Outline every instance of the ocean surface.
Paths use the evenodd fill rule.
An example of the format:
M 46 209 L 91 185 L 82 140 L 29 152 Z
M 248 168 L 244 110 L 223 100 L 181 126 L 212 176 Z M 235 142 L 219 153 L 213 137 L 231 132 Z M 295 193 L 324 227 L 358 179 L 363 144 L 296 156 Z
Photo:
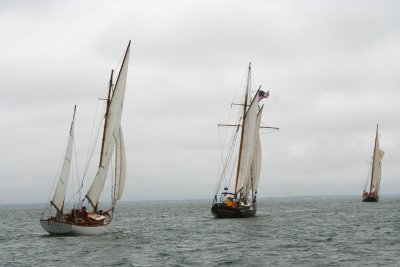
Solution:
M 43 208 L 39 205 L 0 205 L 1 218 L 0 231 L 0 265 L 5 266 L 400 266 L 400 196 L 382 196 L 379 203 L 362 203 L 360 197 L 323 197 L 269 198 L 259 200 L 257 216 L 253 218 L 241 219 L 214 219 L 210 213 L 211 201 L 192 201 L 122 202 L 116 211 L 113 223 L 108 233 L 102 236 L 50 236 L 40 227 L 39 220 Z

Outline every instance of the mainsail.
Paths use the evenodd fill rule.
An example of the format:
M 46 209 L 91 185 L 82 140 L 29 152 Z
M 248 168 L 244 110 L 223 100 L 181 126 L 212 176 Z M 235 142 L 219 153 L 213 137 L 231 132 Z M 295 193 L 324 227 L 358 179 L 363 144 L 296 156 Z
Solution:
M 105 122 L 107 126 L 104 130 L 103 150 L 102 152 L 100 165 L 93 182 L 86 196 L 94 208 L 95 210 L 98 204 L 99 198 L 104 186 L 105 181 L 112 156 L 116 142 L 120 134 L 120 125 L 124 99 L 127 74 L 129 59 L 130 42 L 129 42 L 118 77 L 113 92 L 110 102 Z
M 254 155 L 255 148 L 259 129 L 259 124 L 257 127 L 257 122 L 258 106 L 259 102 L 258 97 L 258 90 L 243 119 L 242 136 L 241 150 L 239 158 L 237 179 L 236 194 L 239 193 L 242 195 L 247 195 L 248 191 L 246 192 L 243 191 L 246 185 L 251 178 L 251 167 Z
M 375 192 L 379 193 L 379 189 L 381 176 L 381 161 L 384 155 L 384 151 L 380 149 L 379 144 L 378 125 L 377 127 L 375 141 L 374 154 L 373 159 L 372 172 L 371 177 L 370 192 Z
M 72 154 L 74 139 L 74 123 L 75 119 L 76 105 L 74 108 L 73 118 L 70 129 L 68 142 L 66 151 L 63 163 L 58 181 L 55 190 L 51 203 L 59 212 L 63 212 L 65 196 L 66 191 L 68 183 L 69 175 L 71 166 L 72 158 Z

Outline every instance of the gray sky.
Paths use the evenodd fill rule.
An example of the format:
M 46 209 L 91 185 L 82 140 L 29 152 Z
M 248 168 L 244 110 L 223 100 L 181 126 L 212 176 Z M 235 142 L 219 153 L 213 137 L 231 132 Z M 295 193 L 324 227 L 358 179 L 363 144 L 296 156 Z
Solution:
M 129 39 L 132 44 L 126 96 L 122 121 L 127 145 L 128 175 L 123 200 L 192 199 L 213 199 L 220 160 L 220 150 L 217 124 L 227 119 L 231 103 L 243 86 L 248 63 L 252 61 L 254 82 L 271 91 L 270 99 L 264 100 L 263 124 L 280 127 L 281 131 L 262 135 L 263 162 L 258 197 L 280 196 L 361 194 L 366 179 L 371 158 L 376 124 L 380 125 L 381 147 L 384 152 L 381 194 L 400 194 L 400 123 L 400 28 L 400 1 L 117 1 L 0 1 L 0 79 L 2 83 L 0 103 L 1 138 L 3 145 L 0 161 L 0 203 L 46 202 L 66 144 L 73 106 L 77 104 L 76 141 L 79 174 L 83 172 L 97 101 L 107 86 L 110 70 L 119 63 Z

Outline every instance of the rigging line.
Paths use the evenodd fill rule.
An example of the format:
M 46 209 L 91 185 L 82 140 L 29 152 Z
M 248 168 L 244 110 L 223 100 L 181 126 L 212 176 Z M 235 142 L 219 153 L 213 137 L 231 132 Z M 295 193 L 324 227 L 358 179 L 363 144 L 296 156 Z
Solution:
M 244 84 L 246 84 L 243 82 L 247 79 L 247 75 L 248 67 L 246 67 L 246 70 L 239 85 L 235 91 L 235 94 L 234 94 L 232 102 L 234 102 L 234 98 L 235 100 L 238 94 L 242 89 Z
M 90 137 L 89 142 L 89 144 L 86 159 L 84 173 L 82 178 L 82 182 L 83 184 L 83 180 L 86 175 L 88 169 L 89 161 L 90 163 L 89 158 L 91 158 L 90 154 L 91 154 L 90 152 L 92 148 L 93 136 L 95 125 L 97 120 L 96 120 L 99 103 L 99 101 L 97 101 L 95 114 L 94 116 L 92 128 Z
M 116 70 L 121 67 L 122 67 L 122 65 L 125 55 L 126 52 L 124 52 L 121 57 L 114 69 L 115 70 Z M 119 70 L 118 74 L 120 72 Z
M 218 177 L 220 176 L 222 169 L 224 161 L 224 152 L 226 148 L 228 140 L 227 136 L 228 134 L 228 130 L 227 128 L 224 132 L 223 143 L 221 143 L 221 136 L 220 131 L 221 131 L 220 127 L 217 127 L 218 129 L 220 145 L 221 159 L 221 163 L 220 168 L 218 173 Z M 232 107 L 231 107 L 230 112 L 231 114 L 232 108 Z
M 231 160 L 231 158 L 233 154 L 234 148 L 236 143 L 236 139 L 238 135 L 238 131 L 235 131 L 231 144 L 229 148 L 228 155 L 226 162 L 226 166 L 227 166 L 224 171 L 223 175 L 226 175 L 227 169 L 229 166 L 229 164 Z
M 271 129 L 265 130 L 267 129 L 260 128 L 261 131 L 263 131 L 258 134 L 263 135 L 270 134 L 272 133 L 279 130 L 280 129 Z
M 224 166 L 227 164 L 224 164 L 224 152 L 227 146 L 228 140 L 232 140 L 232 137 L 228 139 L 227 137 L 228 135 L 228 131 L 230 130 L 226 129 L 224 132 L 224 136 L 223 138 L 224 142 L 222 144 L 221 139 L 221 133 L 219 127 L 217 127 L 218 129 L 219 137 L 220 149 L 221 155 L 221 159 L 220 166 L 218 172 L 218 177 L 220 177 L 220 179 L 218 181 L 216 189 L 217 193 L 216 191 L 217 194 L 220 189 L 221 183 L 224 177 Z M 233 108 L 232 109 L 232 105 L 231 105 L 228 118 L 228 122 L 230 121 Z M 227 158 L 230 152 L 231 154 L 229 147 L 227 150 Z M 235 134 L 235 132 L 232 133 Z
M 101 127 L 101 122 L 103 118 L 100 114 L 103 114 L 103 112 L 99 114 L 98 112 L 100 100 L 103 98 L 99 97 L 96 105 L 96 109 L 94 115 L 92 128 L 90 137 L 89 142 L 88 150 L 86 159 L 84 173 L 82 179 L 82 188 L 83 186 L 83 181 L 86 176 L 93 154 L 95 149 L 98 137 L 99 128 Z M 102 96 L 108 92 L 108 86 L 109 85 L 105 86 L 101 95 Z M 95 138 L 93 137 L 95 130 L 94 132 L 95 126 L 97 124 L 99 125 L 96 134 Z M 97 119 L 98 115 L 101 118 Z M 103 111 L 104 109 L 104 103 L 103 105 Z M 100 120 L 100 123 L 97 121 Z
M 236 166 L 234 163 L 233 167 L 230 168 L 229 181 L 227 187 L 229 186 L 232 180 L 232 179 L 235 175 L 234 172 L 235 174 L 235 169 L 234 167 Z M 236 157 L 235 155 L 234 161 L 230 161 L 236 163 L 238 161 L 239 153 L 236 153 Z
M 84 174 L 82 180 L 82 185 L 80 186 L 83 186 L 83 182 L 85 178 L 95 151 L 96 145 L 98 141 L 98 138 L 101 128 L 103 117 L 102 117 L 97 120 L 99 120 L 96 124 L 97 111 L 98 111 L 99 100 L 96 107 L 96 111 L 93 126 L 92 130 L 91 139 L 88 152 L 85 169 Z M 93 139 L 94 128 L 97 123 L 97 130 L 95 132 L 95 136 Z M 105 104 L 103 102 L 103 111 L 104 109 Z M 100 113 L 103 114 L 103 113 L 104 112 Z
M 232 156 L 236 143 L 236 139 L 238 135 L 239 131 L 239 128 L 235 128 L 237 129 L 233 132 L 233 136 L 231 138 L 232 141 L 231 142 L 229 150 L 230 156 Z M 241 120 L 241 116 L 237 121 L 237 123 Z
M 219 127 L 217 127 L 219 140 L 220 150 L 220 163 L 218 173 L 218 177 L 220 176 L 223 165 L 223 146 L 221 140 L 221 135 Z
M 220 179 L 217 180 L 216 189 L 216 194 L 217 194 L 220 188 L 221 180 L 223 178 L 221 178 L 223 170 L 224 166 L 224 155 L 226 139 L 224 137 L 224 141 L 222 145 L 221 138 L 221 132 L 220 134 L 221 129 L 218 127 L 217 126 L 219 136 L 220 150 L 220 163 L 218 171 L 218 177 L 220 177 Z M 226 132 L 225 130 L 225 134 L 226 136 Z
M 230 145 L 227 151 L 227 156 L 226 154 L 225 162 L 223 162 L 223 166 L 222 170 L 221 177 L 224 177 L 226 172 L 227 165 L 229 164 L 229 160 L 232 153 L 232 147 L 234 142 L 235 142 L 236 135 L 235 133 L 231 139 L 232 140 Z
M 68 131 L 68 137 L 67 141 L 64 146 L 63 154 L 62 155 L 59 159 L 60 159 L 59 162 L 56 174 L 53 180 L 53 183 L 47 199 L 47 202 L 49 202 L 54 189 L 55 189 L 55 186 L 58 181 L 58 179 L 61 173 L 61 165 L 62 165 L 64 161 L 66 156 L 66 152 L 69 140 L 70 133 Z M 50 205 L 51 207 L 51 204 Z
M 217 195 L 220 189 L 221 184 L 224 177 L 223 172 L 224 174 L 224 168 L 226 168 L 226 164 L 224 164 L 224 158 L 223 147 L 221 147 L 221 161 L 218 174 L 218 177 L 221 177 L 218 180 L 216 188 L 216 192 L 215 194 Z M 218 128 L 219 138 L 220 136 L 220 129 Z M 220 139 L 220 145 L 221 143 L 221 137 Z M 230 152 L 226 153 L 229 154 L 229 153 Z M 225 140 L 226 142 L 226 139 Z
M 371 171 L 372 171 L 371 167 L 368 167 L 368 171 L 369 170 L 367 175 L 367 179 L 366 179 L 364 187 L 364 192 L 366 191 L 368 184 L 369 181 L 371 177 Z M 372 165 L 372 161 L 371 163 L 367 163 L 370 165 Z
M 253 85 L 255 84 L 255 80 L 256 80 L 254 76 L 255 76 L 252 71 L 251 75 L 250 80 L 251 78 L 250 83 L 250 89 L 251 89 L 249 93 L 253 94 L 254 93 L 258 90 L 255 89 L 259 89 L 256 87 L 253 89 Z M 255 92 L 252 90 L 257 90 Z M 254 95 L 253 99 L 255 97 Z M 260 86 L 261 88 L 261 85 Z
M 233 137 L 229 138 L 228 137 L 229 130 L 227 129 L 226 129 L 224 137 L 224 146 L 222 147 L 226 148 L 227 146 L 228 141 L 231 140 L 232 140 Z M 233 106 L 231 106 L 229 114 L 229 117 L 228 122 L 230 121 L 233 108 L 231 107 Z M 236 114 L 235 118 L 239 117 L 238 116 L 238 114 Z M 235 134 L 235 132 L 232 133 Z M 228 151 L 229 153 L 229 150 Z
M 225 182 L 225 187 L 228 187 L 231 181 L 232 177 L 233 176 L 229 176 L 229 179 L 225 179 L 226 175 L 232 164 L 232 157 L 236 143 L 236 139 L 238 135 L 237 136 L 238 131 L 235 131 L 231 139 L 232 140 L 229 148 L 228 151 L 222 174 L 221 173 L 219 188 L 218 186 L 218 190 L 219 192 L 221 182 L 224 180 L 229 183 L 227 185 Z

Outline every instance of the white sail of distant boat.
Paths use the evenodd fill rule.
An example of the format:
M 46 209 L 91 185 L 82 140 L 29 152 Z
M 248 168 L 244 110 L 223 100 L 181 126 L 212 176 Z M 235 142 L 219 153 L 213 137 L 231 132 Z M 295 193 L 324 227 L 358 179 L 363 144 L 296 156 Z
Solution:
M 384 151 L 380 149 L 379 142 L 378 126 L 377 124 L 376 132 L 374 150 L 373 155 L 372 168 L 369 187 L 369 192 L 368 190 L 367 192 L 366 187 L 363 192 L 363 201 L 366 202 L 377 202 L 379 199 L 379 193 L 381 178 L 382 167 L 381 160 L 382 160 L 384 155 Z
M 127 73 L 129 61 L 130 42 L 129 41 L 115 85 L 113 85 L 111 73 L 111 76 L 104 118 L 104 125 L 99 167 L 91 185 L 85 197 L 92 206 L 94 211 L 88 212 L 83 204 L 84 199 L 74 206 L 70 212 L 64 212 L 64 204 L 66 191 L 72 158 L 73 139 L 74 135 L 73 133 L 75 114 L 75 109 L 66 153 L 60 176 L 52 199 L 50 202 L 50 208 L 53 207 L 57 210 L 56 217 L 52 216 L 45 218 L 43 213 L 40 221 L 43 228 L 51 234 L 100 234 L 105 232 L 112 221 L 114 208 L 117 203 L 121 198 L 124 188 L 126 176 L 126 164 L 125 147 L 121 125 L 121 121 L 125 92 Z M 104 187 L 113 156 L 115 158 L 114 180 L 112 196 L 112 207 L 104 211 L 99 209 L 99 200 Z
M 245 96 L 243 104 L 238 104 L 243 106 L 243 114 L 240 120 L 239 124 L 223 124 L 219 126 L 232 126 L 238 129 L 233 136 L 228 154 L 222 168 L 222 173 L 219 181 L 211 210 L 215 218 L 250 217 L 255 216 L 256 212 L 256 198 L 261 170 L 261 157 L 262 159 L 260 136 L 259 134 L 260 128 L 267 128 L 277 130 L 279 129 L 275 127 L 261 127 L 260 125 L 263 111 L 263 107 L 259 107 L 259 101 L 263 98 L 268 97 L 269 93 L 262 91 L 260 87 L 253 96 L 252 101 L 248 101 L 251 90 L 251 65 L 249 65 Z M 227 185 L 218 200 L 218 195 L 223 181 L 231 180 L 228 176 L 228 166 L 232 166 L 231 162 L 232 158 L 233 150 L 239 128 L 241 130 L 236 168 L 236 172 L 235 185 L 232 192 Z

